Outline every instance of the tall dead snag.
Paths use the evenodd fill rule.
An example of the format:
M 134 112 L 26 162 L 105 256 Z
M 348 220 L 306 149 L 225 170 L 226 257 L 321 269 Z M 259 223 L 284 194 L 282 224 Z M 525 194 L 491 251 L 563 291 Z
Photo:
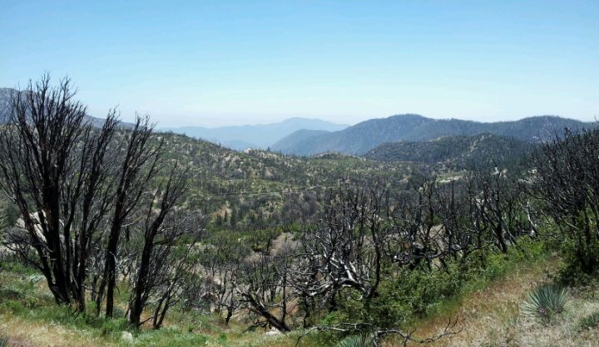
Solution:
M 112 207 L 114 177 L 117 167 L 110 149 L 110 144 L 113 139 L 117 123 L 113 111 L 100 131 L 94 131 L 90 142 L 83 145 L 79 165 L 78 174 L 75 179 L 68 182 L 64 191 L 68 202 L 63 205 L 66 231 L 74 230 L 74 249 L 66 254 L 73 254 L 74 259 L 69 258 L 67 263 L 71 264 L 72 273 L 75 278 L 74 283 L 75 296 L 78 300 L 79 311 L 84 313 L 86 306 L 85 290 L 90 256 L 95 251 L 93 247 L 99 243 L 102 235 L 101 230 L 105 223 L 105 218 Z
M 112 317 L 114 310 L 114 293 L 116 285 L 118 248 L 123 228 L 128 218 L 138 205 L 143 192 L 147 190 L 147 185 L 156 175 L 158 162 L 161 156 L 163 141 L 156 143 L 150 141 L 153 130 L 148 117 L 141 118 L 137 117 L 133 129 L 124 133 L 126 146 L 120 164 L 116 186 L 116 192 L 114 198 L 114 206 L 110 223 L 108 238 L 105 250 L 103 275 L 99 287 L 99 292 L 96 298 L 97 312 L 99 312 L 105 292 L 106 306 L 106 317 Z
M 156 252 L 155 259 L 165 259 L 164 264 L 169 266 L 162 266 L 160 280 L 156 282 L 155 287 L 153 291 L 156 298 L 153 302 L 154 303 L 152 321 L 152 328 L 159 329 L 162 325 L 169 309 L 178 303 L 186 304 L 186 299 L 189 298 L 189 293 L 196 290 L 199 286 L 198 276 L 196 272 L 197 265 L 193 256 L 194 248 L 198 239 L 198 223 L 191 223 L 198 220 L 195 218 L 186 218 L 184 230 L 196 230 L 195 234 L 188 244 L 184 245 L 171 246 L 163 247 L 161 252 Z M 175 221 L 173 225 L 178 225 L 180 221 Z M 176 220 L 181 217 L 172 217 Z
M 149 297 L 162 282 L 167 282 L 171 277 L 169 264 L 164 262 L 176 246 L 176 242 L 182 234 L 184 230 L 176 225 L 174 220 L 168 225 L 164 225 L 166 217 L 172 210 L 175 204 L 187 189 L 185 173 L 180 173 L 175 166 L 171 171 L 165 183 L 158 186 L 156 193 L 152 196 L 151 201 L 159 201 L 158 207 L 152 203 L 148 206 L 142 227 L 143 237 L 143 245 L 140 258 L 137 264 L 137 272 L 132 294 L 132 299 L 129 305 L 129 323 L 135 326 L 141 326 L 141 315 Z M 168 301 L 164 305 L 165 309 L 160 320 L 154 319 L 154 327 L 158 328 L 168 308 Z M 167 293 L 173 291 L 167 289 Z
M 115 112 L 110 112 L 102 129 L 92 129 L 86 116 L 86 107 L 75 100 L 69 79 L 63 79 L 57 87 L 50 87 L 50 76 L 46 75 L 36 84 L 30 82 L 28 88 L 12 95 L 9 120 L 0 133 L 0 186 L 18 207 L 22 220 L 22 228 L 8 235 L 6 245 L 42 272 L 57 303 L 66 304 L 77 302 L 81 311 L 85 310 L 85 287 L 87 260 L 90 253 L 92 241 L 99 225 L 110 208 L 111 165 L 107 155 L 108 144 L 112 141 L 116 125 Z

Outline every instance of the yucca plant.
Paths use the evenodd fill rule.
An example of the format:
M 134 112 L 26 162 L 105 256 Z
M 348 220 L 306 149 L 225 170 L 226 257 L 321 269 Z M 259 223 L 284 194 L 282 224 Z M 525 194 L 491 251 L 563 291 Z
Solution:
M 345 338 L 339 342 L 336 346 L 337 347 L 370 347 L 373 345 L 370 337 L 366 335 L 353 335 Z
M 569 292 L 568 288 L 556 285 L 544 285 L 537 288 L 528 294 L 528 298 L 522 305 L 522 310 L 525 314 L 538 319 L 546 324 L 550 322 L 554 316 L 564 311 L 564 308 Z
M 599 326 L 599 312 L 595 312 L 591 314 L 582 318 L 579 322 L 577 326 L 579 331 L 590 329 L 592 329 Z

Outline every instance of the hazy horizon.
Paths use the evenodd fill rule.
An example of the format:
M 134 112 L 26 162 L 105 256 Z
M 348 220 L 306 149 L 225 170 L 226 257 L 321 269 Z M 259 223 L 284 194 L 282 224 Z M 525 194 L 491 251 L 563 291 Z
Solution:
M 534 115 L 512 119 L 498 120 L 483 120 L 454 117 L 445 117 L 441 118 L 437 117 L 432 117 L 425 115 L 414 113 L 398 113 L 396 114 L 379 117 L 366 118 L 352 123 L 332 120 L 328 120 L 324 117 L 312 116 L 290 116 L 286 118 L 274 118 L 271 120 L 266 119 L 262 121 L 249 122 L 245 122 L 243 117 L 230 119 L 232 123 L 219 123 L 220 120 L 216 119 L 214 123 L 210 123 L 205 125 L 201 124 L 186 124 L 170 126 L 165 126 L 161 123 L 156 124 L 158 129 L 177 128 L 191 128 L 196 127 L 209 128 L 232 127 L 255 126 L 267 125 L 280 123 L 293 118 L 301 118 L 305 119 L 326 121 L 335 124 L 349 127 L 365 121 L 376 119 L 382 119 L 399 115 L 399 116 L 407 114 L 416 114 L 423 117 L 438 120 L 448 120 L 455 119 L 485 123 L 508 122 L 521 120 L 527 118 L 549 116 L 578 120 L 589 123 L 595 123 L 599 121 L 599 119 L 583 120 L 572 117 L 566 117 L 559 115 Z M 207 116 L 206 120 L 210 121 L 212 119 Z
M 275 123 L 292 117 L 315 118 L 349 126 L 368 119 L 413 113 L 436 119 L 453 118 L 486 122 L 516 120 L 537 115 L 553 115 L 590 122 L 599 117 L 599 2 L 589 0 L 567 1 L 408 1 L 337 2 L 333 1 L 226 1 L 177 4 L 161 1 L 95 2 L 61 2 L 7 0 L 0 15 L 0 46 L 6 54 L 0 55 L 0 87 L 24 87 L 29 79 L 35 80 L 47 71 L 55 81 L 68 75 L 79 90 L 78 98 L 89 106 L 90 115 L 102 118 L 111 107 L 118 106 L 124 121 L 132 120 L 136 112 L 150 115 L 159 127 L 203 126 L 207 127 Z

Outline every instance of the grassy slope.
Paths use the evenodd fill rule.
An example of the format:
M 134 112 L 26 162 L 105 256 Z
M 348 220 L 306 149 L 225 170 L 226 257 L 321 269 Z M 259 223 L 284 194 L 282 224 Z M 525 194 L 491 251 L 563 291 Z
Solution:
M 495 347 L 504 346 L 565 346 L 596 346 L 599 339 L 599 329 L 577 331 L 577 325 L 580 319 L 594 312 L 599 312 L 599 298 L 595 298 L 593 293 L 599 288 L 586 288 L 572 293 L 563 313 L 552 323 L 546 326 L 520 312 L 520 305 L 526 298 L 528 293 L 538 286 L 550 282 L 552 276 L 558 268 L 559 259 L 553 257 L 530 266 L 521 265 L 503 279 L 467 296 L 460 305 L 446 314 L 440 315 L 424 322 L 418 332 L 423 336 L 429 335 L 441 330 L 447 323 L 448 316 L 457 316 L 459 320 L 458 328 L 462 330 L 459 334 L 440 340 L 431 345 L 436 347 L 479 346 Z
M 550 280 L 550 274 L 555 272 L 558 262 L 554 257 L 528 266 L 524 263 L 514 269 L 504 277 L 475 292 L 467 295 L 459 301 L 448 305 L 443 313 L 418 323 L 417 336 L 429 336 L 444 327 L 449 317 L 459 317 L 460 334 L 440 340 L 432 346 L 595 346 L 599 338 L 599 329 L 577 331 L 577 325 L 581 318 L 595 312 L 599 312 L 599 298 L 595 297 L 596 287 L 578 290 L 573 293 L 564 313 L 559 316 L 555 322 L 547 326 L 521 314 L 519 308 L 528 293 L 535 287 Z M 13 346 L 35 347 L 40 346 L 123 346 L 128 344 L 121 341 L 122 321 L 107 322 L 71 316 L 67 308 L 56 308 L 41 282 L 32 282 L 32 276 L 22 275 L 13 272 L 1 271 L 0 276 L 3 297 L 0 303 L 0 336 L 9 336 Z M 288 336 L 268 336 L 259 331 L 250 333 L 242 333 L 244 326 L 234 324 L 227 328 L 217 318 L 201 317 L 193 319 L 180 314 L 175 314 L 169 318 L 167 328 L 157 331 L 145 331 L 138 334 L 135 341 L 135 346 L 167 346 L 171 347 L 200 345 L 213 346 L 262 346 L 281 347 L 294 346 L 299 333 Z M 316 342 L 307 338 L 301 345 L 314 347 Z M 11 299 L 6 293 L 19 293 Z M 389 341 L 388 346 L 395 345 Z

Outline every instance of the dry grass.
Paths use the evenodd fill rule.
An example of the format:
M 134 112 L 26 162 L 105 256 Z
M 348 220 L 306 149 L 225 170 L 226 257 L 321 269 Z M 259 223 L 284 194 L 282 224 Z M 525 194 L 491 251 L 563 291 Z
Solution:
M 558 263 L 557 258 L 536 265 L 528 269 L 516 271 L 503 280 L 495 283 L 465 298 L 459 308 L 444 317 L 437 317 L 426 322 L 418 331 L 418 336 L 429 336 L 442 329 L 447 323 L 448 315 L 456 315 L 459 320 L 457 328 L 462 330 L 459 334 L 442 339 L 430 345 L 438 347 L 442 346 L 453 347 L 463 346 L 510 347 L 530 346 L 535 347 L 557 346 L 564 347 L 599 346 L 599 328 L 579 332 L 576 325 L 584 317 L 599 310 L 599 300 L 584 295 L 580 292 L 574 294 L 566 305 L 565 310 L 551 325 L 545 325 L 521 313 L 520 306 L 529 292 L 539 285 L 549 282 L 548 273 L 555 271 Z
M 28 347 L 58 347 L 65 346 L 88 347 L 113 346 L 113 345 L 87 335 L 84 331 L 79 331 L 50 322 L 45 322 L 26 320 L 12 316 L 0 315 L 0 331 L 7 332 L 10 337 L 9 347 L 15 347 L 19 346 Z

